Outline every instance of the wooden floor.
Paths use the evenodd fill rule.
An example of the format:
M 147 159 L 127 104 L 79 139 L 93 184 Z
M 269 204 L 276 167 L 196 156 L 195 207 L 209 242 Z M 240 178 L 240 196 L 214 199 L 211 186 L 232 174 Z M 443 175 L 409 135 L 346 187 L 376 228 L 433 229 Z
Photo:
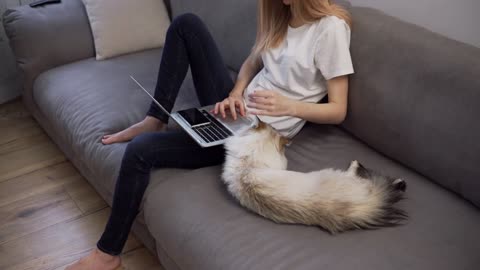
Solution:
M 110 211 L 109 207 L 59 150 L 25 109 L 20 100 L 0 105 L 0 269 L 60 270 L 91 251 L 94 247 L 104 227 Z M 156 257 L 151 255 L 142 244 L 131 235 L 122 255 L 124 266 L 129 270 L 137 270 L 162 269 Z

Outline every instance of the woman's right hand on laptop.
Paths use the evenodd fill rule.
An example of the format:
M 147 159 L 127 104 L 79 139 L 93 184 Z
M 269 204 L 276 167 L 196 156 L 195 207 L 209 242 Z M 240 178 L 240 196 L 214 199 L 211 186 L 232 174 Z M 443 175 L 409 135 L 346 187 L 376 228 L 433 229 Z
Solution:
M 235 121 L 237 118 L 237 108 L 240 114 L 240 115 L 245 117 L 246 116 L 245 107 L 244 101 L 242 95 L 232 93 L 226 98 L 222 101 L 216 103 L 215 107 L 212 112 L 216 115 L 219 113 L 221 114 L 223 118 L 226 118 L 226 111 L 229 111 Z

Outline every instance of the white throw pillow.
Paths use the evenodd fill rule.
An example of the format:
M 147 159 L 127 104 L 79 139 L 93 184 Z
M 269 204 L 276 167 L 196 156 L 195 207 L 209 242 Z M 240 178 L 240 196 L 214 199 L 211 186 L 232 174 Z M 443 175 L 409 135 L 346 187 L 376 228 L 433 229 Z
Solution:
M 89 19 L 94 39 L 97 60 L 101 60 L 127 53 L 160 47 L 164 45 L 166 33 L 170 23 L 167 11 L 163 0 L 83 0 Z

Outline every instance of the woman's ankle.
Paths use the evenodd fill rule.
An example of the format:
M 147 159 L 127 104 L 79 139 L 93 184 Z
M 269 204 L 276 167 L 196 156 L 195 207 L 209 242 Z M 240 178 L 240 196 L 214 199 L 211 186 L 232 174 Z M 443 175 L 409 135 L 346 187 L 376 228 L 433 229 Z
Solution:
M 153 116 L 147 115 L 143 121 L 149 124 L 150 125 L 154 126 L 158 129 L 162 129 L 167 126 L 166 125 L 166 124 L 159 119 Z
M 100 250 L 101 249 L 95 248 L 94 252 L 101 261 L 106 262 L 113 262 L 121 259 L 119 258 L 121 257 L 117 256 L 111 255 Z

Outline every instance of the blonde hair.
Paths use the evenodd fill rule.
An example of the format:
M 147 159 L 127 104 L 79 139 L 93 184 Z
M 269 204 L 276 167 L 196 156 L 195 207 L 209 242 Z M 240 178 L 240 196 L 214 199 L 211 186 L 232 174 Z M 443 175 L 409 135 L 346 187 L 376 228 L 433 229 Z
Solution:
M 293 13 L 303 24 L 312 23 L 320 19 L 325 16 L 331 15 L 344 19 L 351 28 L 352 20 L 349 12 L 340 6 L 331 2 L 331 0 L 293 0 L 290 6 L 285 4 L 280 0 L 259 0 L 257 15 L 257 32 L 255 45 L 252 50 L 254 54 L 259 54 L 264 51 L 279 46 L 284 39 L 287 33 L 289 21 Z

